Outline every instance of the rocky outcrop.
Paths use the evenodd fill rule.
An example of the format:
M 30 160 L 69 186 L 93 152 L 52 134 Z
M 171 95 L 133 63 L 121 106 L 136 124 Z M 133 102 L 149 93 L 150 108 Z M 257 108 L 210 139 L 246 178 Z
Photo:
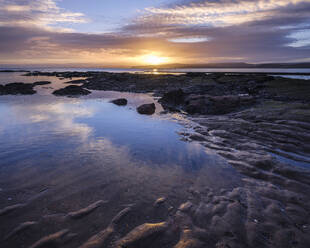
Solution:
M 20 83 L 22 82 L 11 83 L 4 85 L 0 85 L 0 95 L 32 95 L 36 93 L 36 92 L 34 89 L 35 85 L 36 86 L 51 84 L 51 82 L 47 81 L 37 81 L 39 82 L 29 83 Z
M 242 96 L 228 95 L 220 96 L 198 95 L 190 95 L 185 101 L 185 110 L 190 114 L 199 114 L 216 115 L 229 113 L 239 108 L 252 105 L 255 101 L 254 97 L 248 96 Z
M 65 88 L 54 91 L 53 94 L 59 96 L 71 96 L 86 95 L 91 94 L 91 92 L 87 90 L 82 87 L 74 85 L 72 85 L 65 87 Z
M 37 92 L 33 89 L 34 87 L 34 85 L 33 84 L 17 83 L 11 83 L 9 84 L 4 85 L 0 85 L 0 95 L 19 95 L 17 94 L 26 95 L 31 95 L 36 93 Z
M 159 102 L 163 105 L 165 109 L 172 110 L 177 110 L 180 105 L 184 104 L 184 102 L 186 95 L 181 88 L 177 90 L 173 90 L 168 92 L 164 94 L 162 98 L 159 99 Z
M 183 110 L 190 114 L 201 114 L 212 115 L 225 114 L 233 111 L 240 108 L 249 106 L 255 103 L 255 98 L 251 96 L 247 95 L 228 95 L 214 96 L 203 94 L 187 94 L 181 89 L 170 91 L 163 95 L 163 96 L 159 101 L 166 110 L 174 111 Z
M 152 104 L 144 104 L 138 107 L 137 110 L 138 113 L 147 115 L 151 115 L 155 113 L 156 108 L 154 103 L 150 103 Z

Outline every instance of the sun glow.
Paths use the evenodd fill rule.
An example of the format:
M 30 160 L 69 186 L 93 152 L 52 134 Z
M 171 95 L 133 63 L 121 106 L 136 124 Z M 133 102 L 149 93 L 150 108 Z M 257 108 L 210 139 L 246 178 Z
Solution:
M 145 63 L 149 65 L 158 65 L 163 64 L 168 62 L 170 60 L 166 57 L 161 57 L 156 55 L 150 54 L 148 55 L 146 55 L 142 56 L 141 60 Z

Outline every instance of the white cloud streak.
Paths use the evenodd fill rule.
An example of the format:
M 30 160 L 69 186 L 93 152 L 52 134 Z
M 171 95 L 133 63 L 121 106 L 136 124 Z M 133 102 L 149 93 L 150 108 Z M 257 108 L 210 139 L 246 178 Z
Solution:
M 0 26 L 26 26 L 30 27 L 36 25 L 34 26 L 42 27 L 47 29 L 51 29 L 53 25 L 56 26 L 60 25 L 63 23 L 84 23 L 88 21 L 83 13 L 67 11 L 58 7 L 55 0 L 30 0 L 26 1 L 20 0 L 0 0 Z M 59 26 L 58 31 L 69 31 L 60 27 Z
M 259 0 L 257 1 L 223 1 L 213 2 L 206 1 L 202 3 L 192 3 L 185 5 L 176 6 L 164 8 L 147 8 L 144 16 L 140 17 L 137 21 L 142 22 L 159 22 L 163 24 L 186 25 L 203 25 L 201 24 L 212 26 L 229 26 L 262 19 L 272 16 L 273 11 L 290 6 L 296 5 L 303 2 L 310 2 L 309 0 Z

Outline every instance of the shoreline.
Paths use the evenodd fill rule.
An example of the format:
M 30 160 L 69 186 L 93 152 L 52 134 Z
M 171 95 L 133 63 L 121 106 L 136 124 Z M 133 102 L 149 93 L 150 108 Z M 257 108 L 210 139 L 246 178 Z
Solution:
M 0 73 L 15 73 L 19 72 L 32 73 L 40 75 L 47 74 L 45 73 L 50 73 L 50 75 L 58 73 L 99 73 L 103 72 L 112 73 L 122 74 L 123 73 L 152 73 L 156 74 L 156 72 L 169 74 L 170 73 L 178 73 L 182 74 L 191 73 L 197 73 L 214 74 L 218 73 L 235 75 L 272 75 L 270 74 L 277 75 L 303 75 L 307 76 L 310 75 L 310 72 L 276 72 L 278 71 L 258 72 L 252 71 L 247 72 L 229 71 L 230 70 L 224 71 L 210 71 L 206 72 L 200 71 L 191 71 L 191 68 L 186 69 L 181 68 L 179 69 L 183 71 L 178 71 L 178 68 L 174 69 L 137 69 L 139 71 L 134 71 L 135 69 L 128 68 L 128 71 L 126 72 L 126 68 L 124 69 L 118 69 L 125 72 L 112 72 L 108 71 L 113 69 L 102 69 L 98 68 L 98 70 L 86 70 L 82 72 L 80 71 L 69 70 L 59 71 L 53 71 L 53 68 L 48 68 L 46 72 L 38 70 L 26 70 L 20 69 L 6 70 L 8 69 L 2 70 L 0 68 Z M 295 70 L 295 68 L 286 68 L 289 70 Z M 237 70 L 242 68 L 234 68 Z M 114 68 L 117 69 L 119 68 Z M 265 68 L 268 69 L 270 68 Z M 304 68 L 307 69 L 309 68 Z M 102 70 L 107 70 L 103 71 Z

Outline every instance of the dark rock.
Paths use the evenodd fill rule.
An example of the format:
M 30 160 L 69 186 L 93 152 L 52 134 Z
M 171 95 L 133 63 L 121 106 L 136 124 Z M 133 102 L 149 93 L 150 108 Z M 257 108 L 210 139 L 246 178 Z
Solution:
M 186 100 L 186 105 L 185 109 L 188 113 L 193 114 L 210 114 L 214 115 L 221 114 L 225 114 L 235 110 L 239 107 L 246 106 L 251 104 L 255 102 L 255 98 L 248 96 L 236 96 L 232 95 L 220 96 L 198 95 L 190 95 Z
M 191 134 L 190 137 L 192 140 L 199 141 L 206 141 L 206 137 L 205 139 L 204 135 L 199 134 L 195 133 L 196 134 Z
M 206 73 L 202 72 L 190 72 L 186 73 L 186 76 L 191 77 L 201 77 L 206 76 Z
M 91 93 L 91 92 L 87 90 L 82 88 L 82 87 L 74 85 L 70 85 L 62 89 L 57 90 L 52 93 L 55 95 L 62 96 L 66 96 L 68 95 L 70 96 L 75 95 L 87 95 Z
M 178 89 L 178 90 L 169 91 L 169 92 L 164 94 L 164 95 L 159 101 L 159 102 L 164 104 L 165 105 L 169 104 L 170 105 L 179 105 L 183 103 L 184 102 L 185 94 L 182 89 Z
M 35 86 L 44 85 L 51 84 L 51 82 L 49 81 L 37 81 L 39 82 L 34 82 L 33 85 Z
M 65 82 L 65 84 L 80 84 L 88 82 L 87 81 L 83 79 L 78 79 L 80 80 L 74 80 Z
M 137 112 L 141 114 L 151 115 L 155 113 L 155 110 L 156 108 L 154 103 L 150 103 L 152 104 L 144 104 L 140 106 L 137 108 Z
M 0 70 L 0 73 L 9 73 L 22 72 L 30 72 L 26 70 Z
M 208 112 L 207 105 L 206 107 L 205 100 L 203 99 L 196 99 L 198 100 L 193 100 L 188 102 L 188 104 L 185 109 L 189 114 L 204 113 Z
M 0 95 L 15 95 L 19 94 L 26 95 L 31 95 L 36 93 L 37 92 L 33 89 L 34 85 L 33 84 L 17 83 L 9 83 L 11 84 L 1 85 L 0 88 Z
M 118 99 L 116 99 L 111 101 L 111 103 L 114 103 L 115 105 L 122 106 L 126 106 L 128 101 L 126 100 L 128 99 L 122 98 Z

